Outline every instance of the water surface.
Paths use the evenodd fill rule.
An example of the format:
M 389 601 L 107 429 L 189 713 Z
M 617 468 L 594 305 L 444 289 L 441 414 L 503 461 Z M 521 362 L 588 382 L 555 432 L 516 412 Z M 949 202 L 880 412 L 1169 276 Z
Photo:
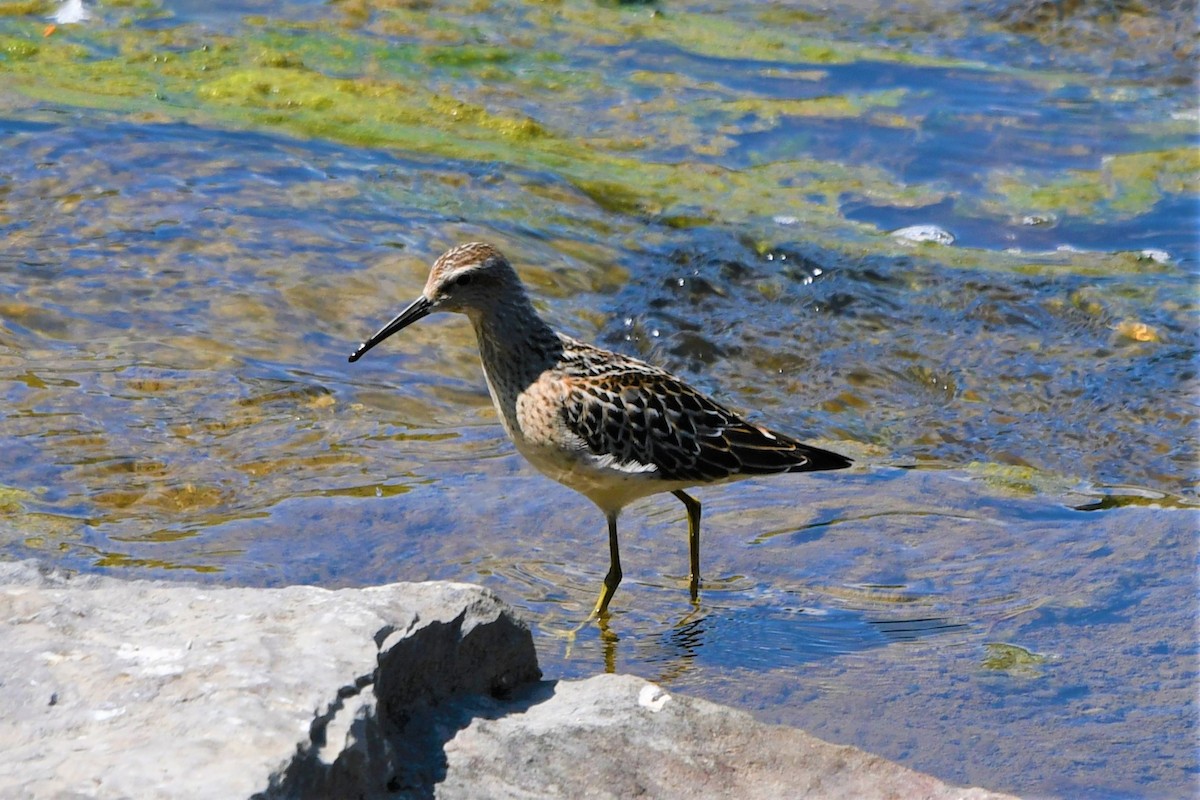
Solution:
M 1170 33 L 1169 10 L 1108 20 L 1087 6 L 1055 26 L 1024 26 L 1015 6 L 986 14 L 917 3 L 898 19 L 874 8 L 704 4 L 618 9 L 583 3 L 363 7 L 350 3 L 99 6 L 91 23 L 46 32 L 39 12 L 0 17 L 0 284 L 0 529 L 4 553 L 88 571 L 252 585 L 358 586 L 396 580 L 465 579 L 492 587 L 531 621 L 549 678 L 625 670 L 879 753 L 948 780 L 1033 796 L 1176 797 L 1195 789 L 1196 341 L 1196 110 L 1188 53 Z M 608 564 L 603 518 L 587 501 L 539 476 L 514 453 L 493 416 L 466 320 L 431 317 L 350 366 L 348 352 L 420 291 L 430 261 L 449 246 L 473 238 L 493 241 L 512 257 L 544 314 L 560 329 L 660 363 L 758 420 L 856 458 L 854 471 L 759 480 L 695 492 L 704 504 L 704 588 L 698 608 L 688 602 L 684 509 L 669 495 L 635 504 L 622 519 L 624 580 L 606 631 L 588 627 L 569 650 L 560 634 L 586 616 Z M 908 225 L 939 225 L 955 238 L 951 246 L 905 242 L 889 234 Z M 1162 46 L 1130 47 L 1135 34 Z

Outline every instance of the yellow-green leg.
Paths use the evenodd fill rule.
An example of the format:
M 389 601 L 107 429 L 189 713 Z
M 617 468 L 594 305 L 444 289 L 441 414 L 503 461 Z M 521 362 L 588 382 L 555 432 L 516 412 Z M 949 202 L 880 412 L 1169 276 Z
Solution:
M 617 513 L 610 513 L 607 518 L 608 524 L 610 555 L 610 568 L 603 582 L 603 589 L 592 613 L 593 618 L 604 616 L 607 612 L 607 608 L 622 578 L 620 562 L 617 529 Z
M 690 594 L 693 601 L 697 600 L 700 577 L 699 566 L 699 531 L 701 512 L 701 503 L 680 489 L 672 492 L 685 506 L 687 513 L 689 530 L 688 534 L 690 567 Z

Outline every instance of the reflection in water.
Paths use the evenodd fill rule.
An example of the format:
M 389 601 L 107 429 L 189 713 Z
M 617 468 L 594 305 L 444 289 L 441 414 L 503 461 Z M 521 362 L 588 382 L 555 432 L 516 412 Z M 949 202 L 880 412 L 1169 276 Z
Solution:
M 665 634 L 668 648 L 675 651 L 676 655 L 662 670 L 657 676 L 651 679 L 656 682 L 670 685 L 678 681 L 692 667 L 698 651 L 704 645 L 707 617 L 698 601 L 693 601 L 693 609 Z
M 956 623 L 943 618 L 913 618 L 894 620 L 879 620 L 870 622 L 889 640 L 912 642 L 924 636 L 965 628 L 966 623 Z
M 897 643 L 911 643 L 937 636 L 956 635 L 959 641 L 969 633 L 967 624 L 942 617 L 884 617 L 882 613 L 818 607 L 781 612 L 778 606 L 716 607 L 696 603 L 683 617 L 648 640 L 640 632 L 622 645 L 619 620 L 602 619 L 597 622 L 603 666 L 606 672 L 622 671 L 624 664 L 642 663 L 653 670 L 647 677 L 654 682 L 670 685 L 685 683 L 689 672 L 702 672 L 718 665 L 736 663 L 747 669 L 794 670 L 811 661 L 832 659 L 849 654 L 860 654 Z
M 602 616 L 595 621 L 600 632 L 600 638 L 603 648 L 603 655 L 604 673 L 614 675 L 617 671 L 617 647 L 620 640 L 619 636 L 610 628 L 607 617 Z

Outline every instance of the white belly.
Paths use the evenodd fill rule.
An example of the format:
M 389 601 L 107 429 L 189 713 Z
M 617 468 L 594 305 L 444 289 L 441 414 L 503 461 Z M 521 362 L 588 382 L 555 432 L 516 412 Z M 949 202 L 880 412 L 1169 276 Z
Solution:
M 610 458 L 597 456 L 584 449 L 564 449 L 534 445 L 520 437 L 513 437 L 514 443 L 525 458 L 543 474 L 586 496 L 607 514 L 616 512 L 633 501 L 653 494 L 685 488 L 693 484 L 686 482 L 663 480 L 654 468 L 638 469 L 615 465 Z

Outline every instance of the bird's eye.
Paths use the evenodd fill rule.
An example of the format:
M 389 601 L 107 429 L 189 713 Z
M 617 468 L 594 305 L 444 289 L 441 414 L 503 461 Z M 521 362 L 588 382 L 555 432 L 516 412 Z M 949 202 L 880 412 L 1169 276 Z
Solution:
M 469 273 L 465 273 L 460 275 L 455 278 L 454 283 L 457 286 L 464 286 L 470 283 L 472 279 L 472 275 Z

